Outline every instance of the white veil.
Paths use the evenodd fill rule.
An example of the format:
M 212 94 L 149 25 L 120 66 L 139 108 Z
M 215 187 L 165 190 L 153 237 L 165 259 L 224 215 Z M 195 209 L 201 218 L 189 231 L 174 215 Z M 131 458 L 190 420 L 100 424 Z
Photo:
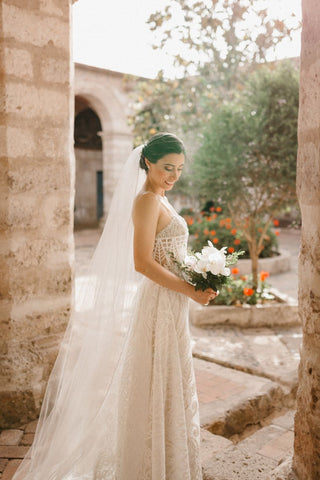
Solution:
M 139 275 L 134 271 L 133 254 L 133 226 L 131 217 L 133 201 L 145 181 L 145 172 L 138 167 L 142 146 L 133 150 L 123 168 L 121 176 L 115 191 L 106 224 L 87 271 L 85 282 L 81 285 L 79 294 L 80 302 L 73 311 L 61 345 L 57 359 L 49 379 L 33 444 L 14 476 L 13 480 L 59 480 L 90 479 L 93 458 L 97 457 L 97 447 L 106 446 L 106 434 L 112 435 L 117 417 L 117 380 L 123 351 L 130 327 L 133 309 L 133 301 Z M 110 438 L 110 448 L 116 443 L 114 439 Z

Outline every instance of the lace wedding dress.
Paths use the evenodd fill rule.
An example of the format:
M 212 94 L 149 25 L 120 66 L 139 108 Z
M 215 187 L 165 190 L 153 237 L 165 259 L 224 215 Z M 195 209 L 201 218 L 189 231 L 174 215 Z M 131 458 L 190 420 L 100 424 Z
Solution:
M 88 269 L 87 278 L 79 294 L 80 302 L 72 313 L 57 359 L 48 381 L 33 444 L 12 480 L 202 480 L 200 456 L 200 435 L 198 402 L 194 376 L 188 318 L 188 297 L 161 286 L 135 272 L 133 261 L 133 226 L 131 216 L 131 204 L 145 182 L 145 172 L 138 167 L 142 146 L 138 146 L 130 155 L 125 165 L 113 198 L 105 227 Z M 156 235 L 153 254 L 155 259 L 166 268 L 176 273 L 172 255 L 181 260 L 186 254 L 188 231 L 186 223 L 163 197 L 158 196 L 162 208 L 168 208 L 171 218 L 170 223 Z
M 117 447 L 114 465 L 107 451 L 102 453 L 94 480 L 198 480 L 203 479 L 200 460 L 200 436 L 198 404 L 192 359 L 192 354 L 188 321 L 188 297 L 161 286 L 145 277 L 140 285 L 136 299 L 134 320 L 126 348 L 121 376 Z M 172 260 L 172 252 L 175 258 L 182 259 L 186 254 L 188 230 L 185 220 L 179 216 L 165 198 L 159 197 L 159 201 L 171 212 L 171 222 L 156 235 L 153 254 L 155 259 L 168 270 L 175 271 L 175 266 Z

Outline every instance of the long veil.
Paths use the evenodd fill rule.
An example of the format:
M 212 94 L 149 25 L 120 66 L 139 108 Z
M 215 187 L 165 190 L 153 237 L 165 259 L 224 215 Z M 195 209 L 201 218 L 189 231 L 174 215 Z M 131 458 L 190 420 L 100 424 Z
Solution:
M 145 179 L 145 172 L 139 168 L 139 161 L 142 145 L 133 150 L 124 166 L 113 198 L 105 227 L 79 290 L 79 303 L 73 311 L 61 345 L 57 359 L 49 379 L 33 444 L 14 476 L 13 480 L 68 480 L 93 478 L 90 473 L 94 467 L 92 463 L 97 455 L 97 448 L 106 447 L 111 460 L 115 443 L 117 411 L 118 397 L 117 381 L 125 344 L 130 330 L 136 287 L 140 276 L 134 271 L 133 256 L 133 226 L 131 217 L 133 201 Z M 110 442 L 106 442 L 108 435 Z

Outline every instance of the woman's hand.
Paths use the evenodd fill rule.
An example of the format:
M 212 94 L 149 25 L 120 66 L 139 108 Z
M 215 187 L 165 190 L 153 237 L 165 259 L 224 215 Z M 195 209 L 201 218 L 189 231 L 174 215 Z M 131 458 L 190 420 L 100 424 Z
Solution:
M 191 294 L 190 297 L 195 301 L 203 305 L 208 305 L 210 301 L 214 299 L 218 294 L 218 292 L 216 292 L 212 289 L 208 287 L 205 291 L 199 290 L 195 290 L 194 286 L 193 289 L 193 293 L 191 290 Z

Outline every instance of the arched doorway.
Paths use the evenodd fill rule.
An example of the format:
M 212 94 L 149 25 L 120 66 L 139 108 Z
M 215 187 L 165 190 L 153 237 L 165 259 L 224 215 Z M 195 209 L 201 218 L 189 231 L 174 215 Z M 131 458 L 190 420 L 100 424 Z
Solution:
M 102 129 L 100 118 L 90 104 L 84 97 L 76 96 L 75 101 L 74 143 L 76 164 L 75 187 L 74 222 L 75 229 L 97 227 L 104 213 L 103 204 L 103 154 L 102 150 L 103 146 L 101 137 Z

